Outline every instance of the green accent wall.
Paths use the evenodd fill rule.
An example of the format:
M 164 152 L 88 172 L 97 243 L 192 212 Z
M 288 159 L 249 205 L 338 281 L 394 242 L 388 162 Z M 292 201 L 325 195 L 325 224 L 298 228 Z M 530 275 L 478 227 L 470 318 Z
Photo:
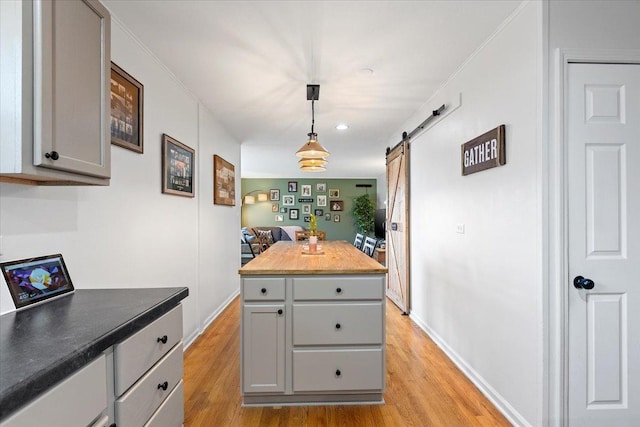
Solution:
M 243 227 L 296 225 L 308 228 L 309 223 L 304 221 L 304 217 L 309 215 L 303 213 L 303 205 L 311 205 L 311 214 L 317 209 L 323 209 L 323 216 L 318 218 L 318 230 L 326 230 L 327 240 L 342 240 L 353 241 L 355 234 L 352 212 L 354 199 L 363 194 L 368 194 L 375 205 L 376 201 L 377 187 L 377 179 L 265 179 L 243 178 L 241 182 L 242 208 L 242 218 L 241 223 Z M 336 201 L 342 201 L 345 208 L 341 211 L 331 211 L 331 204 Z M 294 195 L 294 206 L 283 206 L 283 196 Z M 269 198 L 271 189 L 280 190 L 279 200 L 272 202 Z M 244 196 L 250 193 L 255 197 L 255 204 L 244 204 Z M 302 185 L 311 185 L 311 196 L 302 196 Z M 289 209 L 299 209 L 299 218 L 291 221 Z M 297 182 L 297 192 L 288 192 L 288 185 L 290 181 Z M 327 206 L 318 206 L 318 195 L 327 197 Z M 265 203 L 257 200 L 260 193 L 266 194 L 268 199 Z M 339 197 L 330 198 L 330 190 L 339 190 Z M 325 192 L 317 191 L 317 184 L 325 184 Z M 311 198 L 314 202 L 300 202 L 299 198 Z M 356 187 L 356 184 L 370 184 L 370 188 Z M 272 204 L 278 204 L 278 212 L 272 212 Z M 282 215 L 283 221 L 277 223 L 275 215 Z M 339 215 L 341 222 L 334 222 L 335 215 Z M 287 213 L 281 213 L 279 208 L 287 208 Z M 325 214 L 331 214 L 330 220 L 325 220 Z

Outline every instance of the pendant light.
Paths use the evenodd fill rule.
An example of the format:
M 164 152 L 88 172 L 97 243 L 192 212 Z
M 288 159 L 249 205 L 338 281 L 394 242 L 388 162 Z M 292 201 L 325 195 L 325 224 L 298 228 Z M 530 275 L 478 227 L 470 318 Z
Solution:
M 301 170 L 306 171 L 318 171 L 325 170 L 324 166 L 327 162 L 324 158 L 329 156 L 330 154 L 317 140 L 317 135 L 314 131 L 315 112 L 314 111 L 314 103 L 319 97 L 319 85 L 307 85 L 307 100 L 312 100 L 312 118 L 311 131 L 308 135 L 309 139 L 296 153 L 296 156 L 303 158 L 299 163 L 301 163 Z M 302 163 L 311 160 L 320 160 L 325 163 L 309 164 Z

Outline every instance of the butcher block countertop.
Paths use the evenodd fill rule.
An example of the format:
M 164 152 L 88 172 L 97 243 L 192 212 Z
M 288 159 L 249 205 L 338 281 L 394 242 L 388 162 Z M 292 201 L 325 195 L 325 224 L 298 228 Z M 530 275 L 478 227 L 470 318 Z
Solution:
M 388 269 L 346 241 L 321 241 L 317 243 L 325 254 L 308 255 L 302 253 L 306 242 L 279 241 L 264 252 L 248 263 L 239 270 L 239 275 L 289 275 L 300 274 L 304 275 L 313 274 L 327 275 L 334 274 L 384 274 Z

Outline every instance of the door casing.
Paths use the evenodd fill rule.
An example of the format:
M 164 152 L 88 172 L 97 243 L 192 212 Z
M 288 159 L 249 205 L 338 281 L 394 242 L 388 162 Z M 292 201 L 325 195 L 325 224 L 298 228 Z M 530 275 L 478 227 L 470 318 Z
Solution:
M 543 288 L 543 314 L 548 324 L 544 329 L 543 355 L 545 392 L 543 398 L 544 413 L 549 416 L 544 424 L 563 426 L 568 425 L 568 326 L 569 272 L 568 263 L 568 180 L 566 126 L 566 111 L 568 68 L 569 63 L 587 63 L 640 64 L 640 50 L 632 49 L 617 50 L 585 49 L 558 49 L 555 53 L 555 85 L 554 98 L 548 100 L 554 107 L 553 126 L 549 132 L 549 143 L 547 148 L 548 170 L 543 183 L 546 207 L 543 228 L 544 232 L 545 248 L 548 255 L 543 261 L 543 269 L 546 273 Z

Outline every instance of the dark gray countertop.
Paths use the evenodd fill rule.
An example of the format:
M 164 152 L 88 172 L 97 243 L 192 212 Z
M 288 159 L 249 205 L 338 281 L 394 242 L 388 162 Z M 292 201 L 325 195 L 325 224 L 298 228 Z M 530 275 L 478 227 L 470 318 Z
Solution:
M 149 288 L 145 289 L 79 289 L 73 294 L 22 311 L 10 313 L 0 316 L 0 420 L 88 363 L 112 345 L 139 330 L 171 309 L 188 296 L 188 288 Z

